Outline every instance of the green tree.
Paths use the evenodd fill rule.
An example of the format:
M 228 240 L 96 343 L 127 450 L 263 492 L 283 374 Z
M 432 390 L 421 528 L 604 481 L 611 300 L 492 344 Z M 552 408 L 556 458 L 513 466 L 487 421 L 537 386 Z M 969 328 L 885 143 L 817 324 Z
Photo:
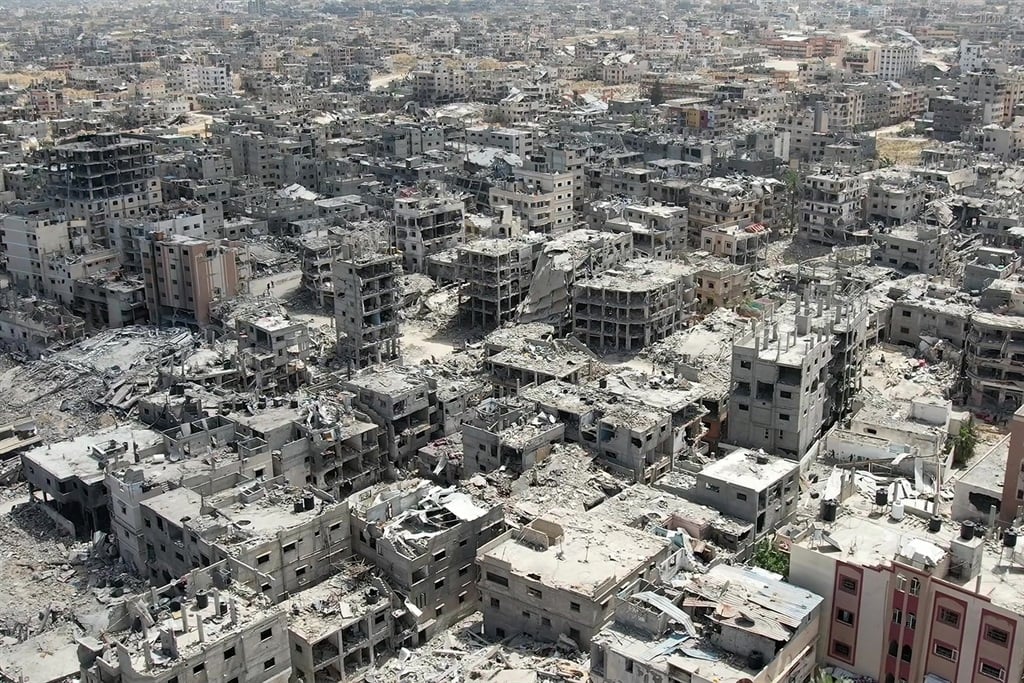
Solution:
M 973 419 L 969 419 L 966 423 L 961 426 L 957 434 L 954 438 L 953 449 L 953 461 L 955 465 L 961 467 L 965 465 L 973 458 L 979 439 L 979 435 L 975 426 Z
M 660 79 L 658 79 L 652 84 L 649 97 L 650 101 L 653 106 L 657 106 L 665 102 L 665 98 L 663 90 L 663 86 Z
M 774 547 L 770 540 L 766 539 L 758 543 L 755 549 L 751 562 L 754 566 L 782 575 L 784 578 L 788 576 L 790 565 L 790 559 L 788 554 Z

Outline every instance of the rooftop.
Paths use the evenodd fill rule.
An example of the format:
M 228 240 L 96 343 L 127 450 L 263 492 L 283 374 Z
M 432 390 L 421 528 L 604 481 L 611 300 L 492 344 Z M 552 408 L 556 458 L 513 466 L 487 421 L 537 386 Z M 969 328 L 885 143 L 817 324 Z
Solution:
M 482 548 L 477 556 L 490 565 L 507 565 L 510 572 L 539 582 L 544 585 L 596 599 L 603 597 L 629 575 L 650 562 L 670 544 L 668 540 L 612 521 L 559 508 L 551 510 L 521 530 L 510 532 Z
M 879 516 L 872 506 L 873 495 L 856 493 L 844 501 L 835 522 L 821 524 L 821 531 L 812 531 L 797 543 L 803 547 L 809 548 L 840 561 L 871 567 L 888 566 L 899 556 L 910 557 L 915 556 L 931 565 L 948 554 L 951 542 L 959 537 L 959 526 L 946 519 L 938 532 L 929 532 L 927 519 L 931 514 L 931 504 L 927 503 L 927 511 L 921 508 L 924 504 L 907 499 L 903 519 L 893 519 L 891 514 Z M 1019 551 L 1013 563 L 1004 555 L 1000 537 L 991 533 L 984 539 L 973 539 L 985 547 L 979 576 L 958 580 L 943 576 L 936 577 L 978 592 L 994 604 L 1019 613 L 1024 611 L 1024 569 Z
M 351 562 L 342 566 L 341 570 L 322 583 L 295 594 L 280 605 L 289 615 L 289 630 L 308 643 L 315 643 L 341 629 L 390 604 L 392 595 L 384 583 L 374 576 L 372 567 L 360 562 Z
M 757 491 L 769 488 L 782 478 L 792 474 L 799 469 L 799 464 L 790 460 L 768 455 L 763 452 L 740 448 L 705 466 L 699 476 L 725 481 L 735 486 Z
M 134 446 L 143 451 L 162 442 L 162 435 L 150 430 L 127 427 L 120 427 L 81 436 L 71 440 L 36 447 L 23 454 L 24 461 L 33 463 L 51 474 L 55 480 L 67 480 L 75 477 L 88 485 L 102 481 L 106 475 L 106 469 L 132 463 Z
M 632 292 L 653 290 L 674 284 L 686 277 L 695 274 L 699 268 L 684 263 L 641 258 L 622 263 L 591 278 L 578 280 L 577 286 L 590 288 Z
M 354 516 L 380 528 L 383 539 L 389 541 L 398 552 L 416 558 L 426 552 L 430 539 L 455 528 L 462 523 L 474 521 L 488 515 L 494 507 L 466 491 L 455 488 L 442 488 L 422 479 L 411 479 L 403 481 L 376 485 L 355 494 L 349 498 Z
M 203 510 L 214 508 L 214 514 L 192 515 L 189 526 L 202 532 L 208 539 L 228 548 L 239 547 L 255 547 L 273 539 L 281 532 L 304 525 L 322 516 L 335 516 L 328 513 L 340 505 L 316 495 L 313 491 L 301 489 L 282 483 L 265 483 L 254 482 L 205 498 Z M 348 534 L 347 519 L 342 534 Z

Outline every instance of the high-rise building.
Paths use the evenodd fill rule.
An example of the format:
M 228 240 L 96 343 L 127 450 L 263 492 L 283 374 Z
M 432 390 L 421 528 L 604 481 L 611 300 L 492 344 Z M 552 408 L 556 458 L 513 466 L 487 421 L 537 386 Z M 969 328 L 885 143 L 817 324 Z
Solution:
M 155 231 L 143 239 L 142 257 L 147 307 L 153 324 L 208 324 L 211 318 L 211 304 L 218 299 L 230 299 L 239 293 L 239 279 L 235 248 L 222 241 L 213 242 L 180 235 L 168 235 Z
M 47 169 L 51 191 L 56 199 L 64 203 L 68 217 L 87 220 L 92 242 L 109 245 L 108 223 L 110 219 L 142 216 L 149 208 L 160 204 L 162 200 L 160 184 L 157 178 L 152 142 L 120 133 L 101 133 L 81 136 L 71 142 L 56 146 L 48 155 Z
M 340 357 L 354 368 L 363 368 L 374 364 L 392 362 L 400 357 L 400 337 L 398 321 L 398 310 L 400 306 L 400 291 L 396 279 L 401 272 L 400 266 L 401 256 L 393 251 L 383 252 L 369 251 L 363 254 L 355 246 L 344 245 L 333 267 L 335 321 L 338 338 L 337 350 Z

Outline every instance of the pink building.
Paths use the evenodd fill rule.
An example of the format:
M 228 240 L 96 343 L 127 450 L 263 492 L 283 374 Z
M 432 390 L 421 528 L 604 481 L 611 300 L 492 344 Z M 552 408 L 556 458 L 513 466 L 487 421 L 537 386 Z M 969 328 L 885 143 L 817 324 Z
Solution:
M 819 521 L 816 526 L 790 540 L 791 583 L 824 596 L 819 652 L 821 662 L 880 682 L 981 683 L 1020 681 L 1024 668 L 1024 555 L 1008 545 L 1017 538 L 998 529 L 985 531 L 967 522 L 963 527 L 933 516 L 909 501 L 872 506 L 856 492 L 841 505 L 833 521 Z

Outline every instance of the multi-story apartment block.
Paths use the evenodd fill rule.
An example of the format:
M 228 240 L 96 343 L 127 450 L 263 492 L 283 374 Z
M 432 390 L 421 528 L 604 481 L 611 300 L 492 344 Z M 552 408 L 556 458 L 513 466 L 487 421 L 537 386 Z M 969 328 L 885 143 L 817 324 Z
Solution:
M 825 509 L 823 523 L 786 540 L 790 554 L 789 582 L 823 597 L 820 661 L 877 681 L 1017 681 L 1024 673 L 1024 650 L 1019 643 L 1024 625 L 1019 587 L 1003 578 L 1005 567 L 1015 561 L 1017 532 L 955 525 L 907 501 L 889 497 L 889 487 L 879 487 L 870 507 L 853 497 L 837 501 L 843 507 L 838 515 Z
M 191 571 L 152 591 L 118 602 L 111 628 L 104 640 L 87 639 L 81 644 L 80 679 L 85 683 L 136 683 L 159 680 L 199 683 L 213 679 L 238 681 L 242 683 L 286 683 L 293 674 L 287 614 L 260 592 L 260 580 L 267 577 L 252 569 L 229 560 Z M 141 634 L 130 626 L 143 614 Z
M 795 461 L 741 448 L 731 452 L 697 473 L 692 499 L 730 516 L 753 524 L 756 535 L 772 531 L 790 522 L 797 510 L 800 489 L 799 476 L 800 465 Z
M 384 253 L 374 252 L 363 253 L 353 245 L 343 245 L 333 265 L 333 282 L 335 325 L 338 337 L 337 350 L 343 361 L 355 368 L 362 368 L 375 364 L 392 362 L 400 357 L 400 338 L 398 324 L 398 310 L 400 306 L 400 296 L 396 279 L 400 272 L 401 255 L 389 251 Z
M 489 203 L 491 207 L 511 206 L 514 214 L 522 220 L 524 229 L 545 234 L 563 234 L 574 226 L 574 172 L 550 172 L 546 170 L 546 162 L 543 157 L 536 156 L 524 168 L 516 169 L 513 180 L 499 181 L 489 189 Z
M 256 318 L 241 315 L 235 322 L 238 340 L 237 351 L 237 360 L 240 378 L 244 385 L 260 393 L 275 394 L 294 390 L 306 382 L 307 376 L 306 363 L 310 355 L 309 329 L 307 323 L 289 320 L 281 316 L 264 316 Z
M 414 191 L 407 194 L 400 194 L 396 197 L 394 206 L 395 224 L 395 245 L 402 254 L 405 271 L 413 273 L 421 273 L 426 271 L 428 257 L 461 244 L 465 235 L 464 220 L 465 202 L 442 188 L 437 188 L 427 192 Z
M 576 281 L 573 288 L 573 308 L 574 334 L 591 347 L 624 351 L 635 351 L 662 339 L 686 326 L 690 319 L 695 298 L 695 275 L 698 267 L 678 262 L 667 262 L 650 259 L 636 259 L 622 263 L 594 277 Z
M 729 441 L 737 445 L 760 449 L 799 460 L 820 434 L 829 414 L 826 405 L 833 340 L 830 334 L 812 328 L 812 311 L 802 310 L 795 318 L 753 325 L 751 331 L 738 338 L 733 345 L 732 378 L 734 388 L 729 401 Z
M 233 298 L 239 291 L 239 278 L 236 249 L 221 241 L 214 242 L 177 235 L 166 236 L 162 233 L 150 233 L 142 245 L 142 268 L 150 321 L 157 324 L 180 323 L 205 325 L 211 321 L 211 306 L 214 301 Z
M 594 637 L 614 613 L 614 596 L 635 580 L 669 579 L 679 565 L 675 556 L 680 552 L 667 539 L 615 522 L 564 510 L 556 509 L 520 528 L 505 533 L 479 548 L 477 559 L 480 575 L 479 586 L 485 633 L 490 637 L 500 639 L 520 633 L 528 633 L 540 640 L 553 642 L 565 636 L 582 647 Z
M 427 67 L 412 71 L 413 93 L 417 101 L 427 104 L 439 105 L 466 100 L 469 95 L 469 81 L 467 71 L 460 66 L 446 66 L 439 63 L 435 63 Z
M 11 286 L 25 293 L 47 293 L 49 281 L 44 275 L 44 263 L 50 258 L 58 258 L 72 255 L 75 251 L 82 252 L 89 243 L 86 234 L 86 222 L 82 220 L 68 220 L 63 214 L 54 214 L 45 207 L 30 205 L 14 206 L 12 212 L 2 216 L 0 222 L 7 261 L 7 269 Z M 71 302 L 62 301 L 66 306 Z
M 465 143 L 487 147 L 494 147 L 519 156 L 524 159 L 535 151 L 536 137 L 535 131 L 527 129 L 511 128 L 498 128 L 482 126 L 465 128 Z
M 923 54 L 923 48 L 916 38 L 906 32 L 900 31 L 896 39 L 886 42 L 879 46 L 878 67 L 878 75 L 882 80 L 899 81 L 920 65 Z
M 471 326 L 489 329 L 511 320 L 517 315 L 520 303 L 528 292 L 539 252 L 544 244 L 544 236 L 536 232 L 518 237 L 482 239 L 457 247 L 458 278 L 467 284 L 463 292 L 465 298 L 460 303 L 464 318 Z
M 343 387 L 354 395 L 353 404 L 367 413 L 385 433 L 389 460 L 394 465 L 400 466 L 408 461 L 442 429 L 437 409 L 436 383 L 410 369 L 401 367 L 377 366 L 354 375 L 343 383 Z
M 861 177 L 853 175 L 822 174 L 809 175 L 804 179 L 797 223 L 800 236 L 806 239 L 824 244 L 840 244 L 866 240 L 868 236 L 862 229 L 863 200 L 868 187 Z
M 442 489 L 426 481 L 415 479 L 375 486 L 352 496 L 352 541 L 356 553 L 375 566 L 387 577 L 414 614 L 417 630 L 413 641 L 419 644 L 478 609 L 478 569 L 474 561 L 478 551 L 504 531 L 504 514 L 501 504 L 489 504 L 461 490 Z
M 1015 115 L 1015 109 L 1024 99 L 1024 74 L 1018 69 L 1009 69 L 1004 66 L 996 67 L 985 67 L 980 70 L 961 74 L 957 95 L 962 102 L 978 102 L 990 109 L 992 118 L 983 123 L 1009 124 Z
M 778 181 L 761 178 L 708 178 L 690 187 L 688 211 L 688 243 L 694 247 L 702 247 L 702 232 L 705 227 L 743 222 L 761 223 L 771 228 L 774 222 L 775 193 L 780 187 Z
M 63 202 L 69 218 L 85 219 L 89 225 L 89 233 L 94 242 L 109 244 L 107 221 L 114 218 L 139 216 L 162 201 L 160 184 L 155 172 L 155 161 L 152 141 L 116 133 L 102 133 L 78 138 L 71 142 L 59 145 L 48 152 L 47 172 L 54 197 Z
M 953 234 L 948 230 L 943 228 L 922 223 L 915 223 L 880 229 L 873 234 L 872 262 L 877 265 L 894 269 L 908 275 L 919 273 L 934 275 L 943 275 L 949 272 L 951 253 L 953 246 Z
M 920 217 L 931 197 L 933 191 L 928 184 L 919 179 L 901 174 L 880 173 L 869 178 L 865 204 L 865 218 L 868 224 L 880 224 L 884 226 L 900 225 Z
M 250 482 L 209 496 L 183 486 L 140 502 L 146 573 L 155 584 L 185 574 L 193 568 L 230 558 L 265 576 L 257 589 L 275 602 L 290 593 L 315 584 L 333 573 L 332 564 L 339 564 L 351 556 L 349 505 L 313 488 L 300 489 L 285 484 L 281 478 L 269 478 L 261 482 Z

